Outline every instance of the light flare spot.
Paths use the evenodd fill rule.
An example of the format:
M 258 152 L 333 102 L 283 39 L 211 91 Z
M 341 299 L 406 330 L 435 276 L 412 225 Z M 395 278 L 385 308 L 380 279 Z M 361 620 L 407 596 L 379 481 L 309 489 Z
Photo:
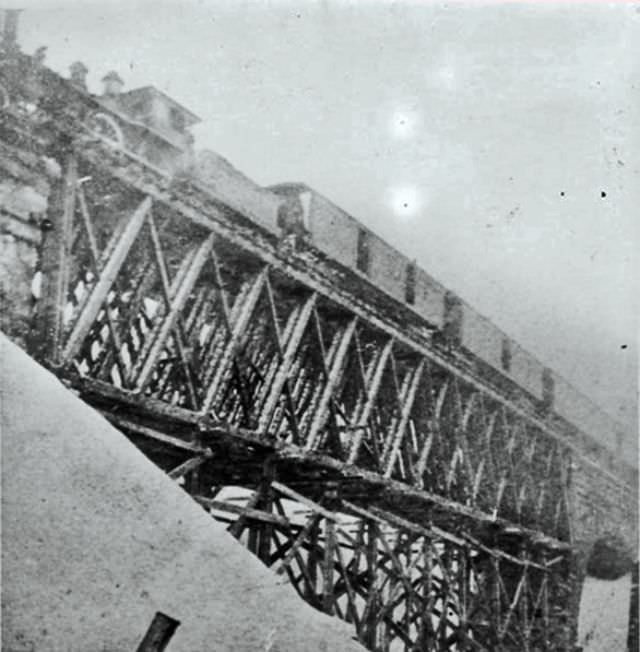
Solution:
M 418 112 L 411 109 L 396 109 L 391 116 L 389 127 L 391 135 L 397 138 L 408 138 L 414 134 L 420 121 L 420 117 Z
M 424 200 L 419 189 L 414 186 L 397 186 L 389 189 L 388 196 L 388 203 L 394 214 L 398 217 L 404 219 L 411 219 L 418 213 L 424 204 Z

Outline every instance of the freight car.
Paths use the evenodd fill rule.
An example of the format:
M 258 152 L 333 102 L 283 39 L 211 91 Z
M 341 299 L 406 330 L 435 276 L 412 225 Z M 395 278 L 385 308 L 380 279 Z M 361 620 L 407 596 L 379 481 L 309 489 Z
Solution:
M 288 201 L 298 200 L 300 220 L 308 241 L 327 256 L 347 267 L 423 318 L 440 333 L 446 342 L 470 354 L 512 381 L 534 399 L 544 414 L 552 413 L 590 435 L 613 452 L 619 449 L 622 426 L 554 372 L 549 369 L 491 322 L 409 259 L 331 201 L 303 183 L 281 183 L 268 189 Z
M 88 94 L 86 86 L 86 68 L 77 61 L 71 68 L 71 85 L 84 97 L 87 108 L 85 127 L 95 136 L 147 163 L 169 178 L 185 179 L 276 237 L 292 232 L 329 257 L 359 275 L 425 320 L 449 346 L 466 352 L 512 381 L 531 396 L 548 414 L 552 413 L 588 433 L 611 450 L 619 448 L 621 428 L 613 419 L 539 361 L 464 301 L 346 212 L 303 183 L 284 183 L 265 189 L 239 171 L 220 155 L 208 150 L 194 155 L 189 128 L 198 122 L 197 116 L 162 92 L 150 86 L 123 92 L 121 79 L 113 72 L 103 77 L 104 91 L 100 96 Z M 64 80 L 24 56 L 26 77 L 46 75 L 49 87 Z M 12 110 L 13 99 L 5 86 L 0 89 L 0 103 L 4 110 Z

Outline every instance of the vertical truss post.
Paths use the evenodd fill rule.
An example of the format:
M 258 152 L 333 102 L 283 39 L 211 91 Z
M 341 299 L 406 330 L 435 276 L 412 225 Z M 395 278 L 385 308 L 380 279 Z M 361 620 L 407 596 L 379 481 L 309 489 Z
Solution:
M 249 528 L 248 536 L 247 547 L 250 552 L 256 556 L 258 556 L 259 547 L 258 546 L 259 539 L 258 535 L 259 535 L 257 528 L 252 525 Z
M 331 616 L 334 612 L 335 599 L 334 590 L 334 558 L 337 545 L 336 534 L 336 523 L 331 519 L 325 519 L 324 524 L 325 536 L 324 557 L 322 563 L 323 589 L 322 602 L 323 611 Z M 333 509 L 338 503 L 338 489 L 336 485 L 330 484 L 325 491 L 323 503 L 325 503 L 329 509 Z
M 550 597 L 555 606 L 563 603 L 563 612 L 559 615 L 557 610 L 549 605 L 548 617 L 549 617 L 553 643 L 557 645 L 564 643 L 569 639 L 576 640 L 581 595 L 586 575 L 587 555 L 584 549 L 580 552 L 573 554 L 566 562 L 566 574 L 561 573 L 557 567 L 550 576 L 551 584 Z
M 640 609 L 639 592 L 639 568 L 637 560 L 632 567 L 631 582 L 631 594 L 629 610 L 629 619 L 627 643 L 627 650 L 630 652 L 636 652 L 640 649 L 639 640 L 639 613 Z
M 435 601 L 435 594 L 433 586 L 433 552 L 432 550 L 433 542 L 425 536 L 423 539 L 423 561 L 424 565 L 423 572 L 424 595 L 426 606 L 421 615 L 420 622 L 417 650 L 428 650 L 433 640 L 433 632 L 432 613 Z M 431 516 L 429 513 L 428 529 L 431 529 Z
M 363 615 L 364 623 L 363 642 L 370 650 L 375 650 L 377 645 L 377 619 L 376 609 L 378 601 L 376 581 L 377 577 L 377 565 L 378 561 L 377 549 L 378 545 L 377 541 L 378 527 L 375 521 L 371 520 L 367 522 L 366 560 L 367 582 L 369 594 L 367 600 L 367 606 Z
M 468 633 L 469 601 L 468 580 L 467 551 L 463 548 L 457 549 L 458 595 L 460 608 L 458 615 L 459 621 L 458 626 L 460 630 L 461 640 L 466 639 Z
M 549 641 L 549 628 L 550 624 L 549 613 L 549 593 L 548 588 L 549 578 L 548 561 L 546 553 L 543 551 L 541 559 L 542 564 L 545 568 L 545 573 L 542 581 L 543 583 L 541 588 L 542 594 L 540 602 L 541 619 L 542 623 L 543 641 L 544 649 L 548 649 Z
M 318 567 L 321 560 L 319 553 L 318 542 L 320 531 L 319 522 L 314 522 L 308 533 L 309 548 L 307 561 L 308 579 L 308 583 L 304 589 L 304 597 L 310 604 L 315 604 L 317 599 Z
M 408 537 L 406 543 L 405 551 L 406 563 L 406 578 L 409 588 L 413 590 L 412 573 L 419 554 L 413 551 L 413 546 L 414 540 Z M 412 619 L 412 614 L 416 600 L 418 594 L 406 589 L 404 601 L 404 627 L 408 635 L 411 631 Z
M 262 510 L 267 512 L 271 512 L 273 508 L 274 496 L 274 492 L 270 485 L 276 476 L 276 469 L 274 459 L 270 456 L 265 461 L 263 465 L 263 474 L 261 482 L 261 500 L 259 505 Z M 273 524 L 269 523 L 265 523 L 261 525 L 259 532 L 257 553 L 259 558 L 268 565 L 270 560 L 271 542 L 273 535 Z
M 333 577 L 334 553 L 336 545 L 335 524 L 332 520 L 326 519 L 324 524 L 325 528 L 325 540 L 323 564 L 322 572 L 323 578 L 323 594 L 322 599 L 323 611 L 331 616 L 334 611 L 334 588 Z
M 193 458 L 168 474 L 176 476 L 178 472 L 186 471 L 183 475 L 185 483 L 185 488 L 191 496 L 202 496 L 204 488 L 200 469 L 205 460 L 213 458 L 213 456 L 210 450 L 206 449 L 206 453 L 200 456 Z M 203 441 L 202 432 L 198 429 L 193 432 L 191 439 L 192 443 L 197 446 L 203 448 Z
M 71 252 L 77 181 L 77 161 L 73 151 L 67 151 L 62 162 L 62 178 L 53 182 L 47 208 L 47 223 L 49 229 L 45 231 L 40 256 L 40 267 L 42 278 L 41 297 L 36 311 L 34 335 L 29 347 L 36 358 L 47 364 L 58 366 L 62 361 L 60 357 L 63 333 L 63 321 L 69 286 L 69 275 L 71 267 Z
M 501 567 L 499 558 L 492 558 L 493 569 L 491 587 L 491 594 L 490 598 L 493 641 L 496 650 L 501 649 L 502 641 L 502 621 L 503 611 L 501 595 L 502 588 Z

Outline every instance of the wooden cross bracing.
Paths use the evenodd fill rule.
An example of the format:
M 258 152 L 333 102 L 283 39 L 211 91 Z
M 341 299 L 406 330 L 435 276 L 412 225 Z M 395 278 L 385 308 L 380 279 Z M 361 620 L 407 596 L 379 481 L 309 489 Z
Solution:
M 378 508 L 368 509 L 342 499 L 321 497 L 315 502 L 280 482 L 274 481 L 231 501 L 196 498 L 217 520 L 229 524 L 229 530 L 251 548 L 247 528 L 269 526 L 269 540 L 262 540 L 259 550 L 254 540 L 253 551 L 279 574 L 286 575 L 302 597 L 319 609 L 353 623 L 359 639 L 375 650 L 529 650 L 560 649 L 566 642 L 565 611 L 551 608 L 566 596 L 567 586 L 560 581 L 567 558 L 561 555 L 550 561 L 545 550 L 524 545 L 514 555 L 450 534 L 437 527 L 421 527 Z M 271 491 L 270 511 L 254 509 L 262 501 L 265 491 Z
M 51 361 L 142 396 L 152 397 L 199 413 L 215 415 L 231 425 L 256 430 L 261 436 L 299 444 L 308 450 L 324 451 L 345 462 L 438 493 L 468 506 L 562 539 L 567 537 L 567 510 L 563 480 L 571 452 L 521 415 L 412 348 L 331 302 L 331 298 L 289 280 L 281 268 L 263 263 L 235 248 L 214 232 L 176 222 L 175 216 L 157 213 L 149 196 L 133 201 L 133 210 L 115 219 L 104 212 L 100 195 L 90 194 L 92 182 L 76 183 L 77 174 L 66 178 L 63 216 L 67 226 L 57 235 L 70 241 L 45 244 L 65 253 L 64 266 L 76 274 L 59 274 L 58 286 L 44 295 L 41 308 L 43 329 L 54 335 Z M 63 323 L 50 328 L 43 317 L 50 314 Z M 44 270 L 50 281 L 57 277 Z

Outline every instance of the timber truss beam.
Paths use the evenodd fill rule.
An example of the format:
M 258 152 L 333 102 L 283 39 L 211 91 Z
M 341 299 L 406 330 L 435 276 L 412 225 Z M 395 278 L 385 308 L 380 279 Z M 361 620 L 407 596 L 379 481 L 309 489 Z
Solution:
M 346 463 L 376 475 L 443 498 L 463 508 L 502 518 L 561 540 L 569 536 L 566 493 L 573 450 L 538 420 L 382 318 L 314 275 L 312 265 L 303 274 L 294 270 L 296 261 L 279 259 L 273 244 L 232 224 L 189 216 L 158 201 L 157 194 L 103 182 L 101 168 L 79 166 L 77 155 L 67 154 L 63 178 L 49 205 L 49 220 L 57 226 L 46 235 L 42 260 L 44 287 L 37 323 L 41 358 L 59 369 L 71 369 L 141 397 L 150 397 L 232 426 L 244 428 L 333 458 L 338 467 Z

